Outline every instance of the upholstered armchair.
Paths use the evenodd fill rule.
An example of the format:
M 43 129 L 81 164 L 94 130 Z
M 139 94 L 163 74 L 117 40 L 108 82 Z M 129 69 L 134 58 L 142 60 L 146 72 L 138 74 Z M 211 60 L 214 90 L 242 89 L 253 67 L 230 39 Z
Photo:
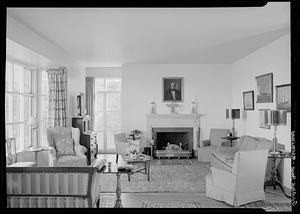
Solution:
M 198 160 L 201 161 L 206 162 L 210 162 L 211 158 L 211 156 L 216 149 L 220 146 L 221 146 L 222 142 L 227 141 L 223 139 L 220 138 L 222 137 L 226 137 L 229 130 L 227 129 L 220 129 L 212 128 L 210 131 L 209 139 L 200 141 L 200 148 L 198 148 Z
M 74 166 L 87 166 L 87 158 L 85 154 L 87 152 L 87 148 L 79 144 L 80 136 L 80 132 L 79 128 L 67 127 L 56 127 L 52 128 L 48 128 L 47 130 L 49 161 L 49 166 L 63 166 L 67 167 Z
M 252 202 L 266 199 L 265 198 L 264 189 L 264 183 L 267 163 L 268 155 L 268 150 L 267 149 L 263 150 L 245 151 L 240 151 L 236 152 L 234 157 L 232 171 L 211 167 L 211 173 L 206 176 L 206 196 L 220 201 L 223 201 L 235 207 Z
M 114 138 L 116 153 L 116 164 L 118 161 L 118 155 L 124 155 L 128 154 L 128 147 L 131 145 L 135 145 L 138 149 L 140 153 L 140 140 L 132 141 L 127 140 L 126 135 L 125 133 L 117 133 L 119 134 L 114 134 Z

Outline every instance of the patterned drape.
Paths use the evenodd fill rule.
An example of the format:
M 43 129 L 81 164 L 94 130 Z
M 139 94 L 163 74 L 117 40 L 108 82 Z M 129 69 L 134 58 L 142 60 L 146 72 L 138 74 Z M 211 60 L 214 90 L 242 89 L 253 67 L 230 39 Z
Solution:
M 49 127 L 61 126 L 66 127 L 66 119 L 67 97 L 67 73 L 66 68 L 62 67 L 61 68 L 55 69 L 52 68 L 47 70 L 48 74 L 49 90 Z

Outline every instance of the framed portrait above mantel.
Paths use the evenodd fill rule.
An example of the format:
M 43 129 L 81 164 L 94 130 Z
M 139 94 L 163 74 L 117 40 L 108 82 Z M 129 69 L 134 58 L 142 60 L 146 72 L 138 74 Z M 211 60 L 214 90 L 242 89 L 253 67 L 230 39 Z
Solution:
M 183 77 L 163 77 L 162 80 L 162 85 L 163 83 L 162 90 L 163 102 L 183 102 L 183 89 L 184 91 L 183 84 Z
M 243 92 L 243 98 L 244 110 L 254 110 L 254 91 L 252 90 L 253 91 L 249 91 Z
M 283 85 L 277 85 L 276 88 L 276 102 L 277 110 L 286 110 L 287 112 L 291 112 L 291 84 L 285 84 Z
M 268 73 L 263 75 L 255 77 L 256 78 L 257 86 L 257 98 L 256 103 L 272 103 L 273 101 L 273 73 Z

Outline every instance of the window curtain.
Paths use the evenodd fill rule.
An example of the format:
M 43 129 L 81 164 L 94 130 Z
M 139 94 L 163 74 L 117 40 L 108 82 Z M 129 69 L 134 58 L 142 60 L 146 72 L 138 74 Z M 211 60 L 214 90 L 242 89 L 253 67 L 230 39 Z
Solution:
M 90 126 L 91 130 L 93 130 L 94 118 L 94 114 L 93 116 L 94 110 L 94 87 L 95 81 L 94 77 L 86 77 L 86 110 L 87 112 L 85 113 L 91 117 L 91 121 Z
M 60 126 L 66 127 L 66 118 L 67 96 L 67 72 L 66 68 L 62 67 L 56 69 L 55 68 L 47 69 L 48 74 L 49 92 L 49 123 L 49 127 L 53 127 Z

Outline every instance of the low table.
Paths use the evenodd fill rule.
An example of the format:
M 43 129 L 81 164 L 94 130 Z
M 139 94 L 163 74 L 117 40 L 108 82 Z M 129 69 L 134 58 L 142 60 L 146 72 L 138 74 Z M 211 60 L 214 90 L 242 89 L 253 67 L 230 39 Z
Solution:
M 235 140 L 239 139 L 241 137 L 237 137 L 228 136 L 224 137 L 221 137 L 221 139 L 223 139 L 230 140 L 231 146 L 232 148 L 232 141 Z
M 180 159 L 180 157 L 184 157 L 189 159 L 190 156 L 191 158 L 192 152 L 188 150 L 174 150 L 170 151 L 166 150 L 156 150 L 156 156 L 160 159 L 162 157 L 168 157 L 166 158 L 174 157 L 178 157 L 176 158 Z
M 144 166 L 145 167 L 134 170 L 133 170 L 129 173 L 128 174 L 128 181 L 130 181 L 130 175 L 138 172 L 146 174 L 147 176 L 148 181 L 150 181 L 150 162 L 152 159 L 152 157 L 144 154 L 142 154 L 136 159 L 131 159 L 128 155 L 122 156 L 123 161 L 127 162 L 128 164 L 143 163 L 144 163 Z

